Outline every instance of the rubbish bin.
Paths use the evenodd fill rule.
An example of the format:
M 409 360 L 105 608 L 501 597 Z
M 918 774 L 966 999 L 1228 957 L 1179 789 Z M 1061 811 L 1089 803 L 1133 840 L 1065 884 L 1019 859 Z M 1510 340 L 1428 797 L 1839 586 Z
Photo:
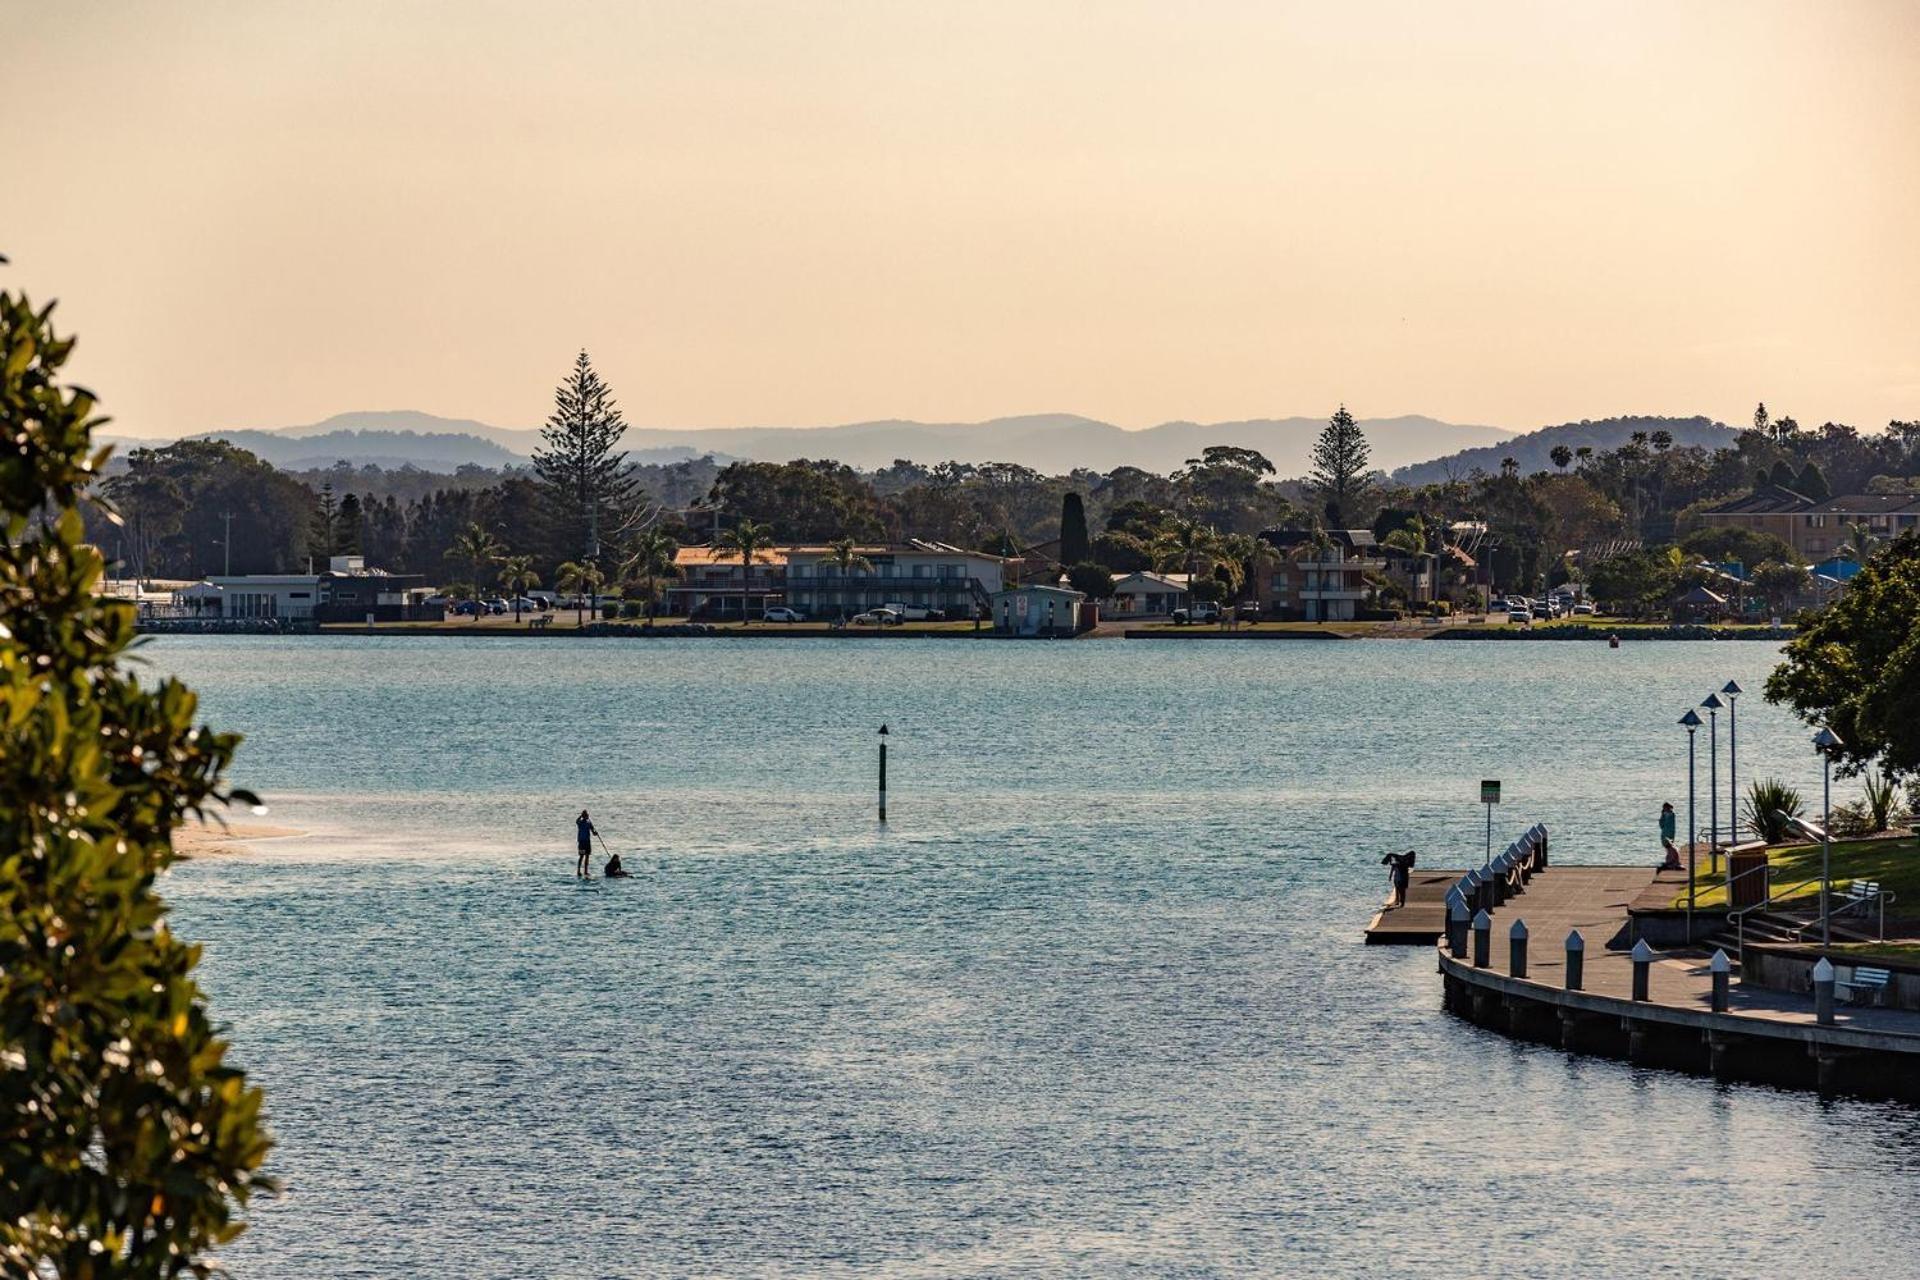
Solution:
M 1770 876 L 1766 869 L 1769 865 L 1765 850 L 1729 851 L 1727 857 L 1731 904 L 1734 910 L 1759 906 L 1767 900 Z

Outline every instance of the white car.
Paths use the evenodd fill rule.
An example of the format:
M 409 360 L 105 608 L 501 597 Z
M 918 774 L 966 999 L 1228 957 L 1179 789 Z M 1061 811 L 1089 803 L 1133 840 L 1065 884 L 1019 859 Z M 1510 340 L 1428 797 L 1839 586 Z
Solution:
M 804 621 L 804 615 L 794 609 L 783 606 L 774 606 L 766 609 L 763 614 L 763 620 L 770 622 L 793 623 Z
M 884 627 L 900 625 L 904 619 L 891 609 L 882 607 L 855 615 L 850 621 L 851 625 Z

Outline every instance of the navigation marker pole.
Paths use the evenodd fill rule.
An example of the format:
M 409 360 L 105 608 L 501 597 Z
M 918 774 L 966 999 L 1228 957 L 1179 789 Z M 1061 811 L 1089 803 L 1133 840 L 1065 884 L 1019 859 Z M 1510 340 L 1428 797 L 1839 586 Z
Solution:
M 1482 780 L 1481 785 L 1481 801 L 1486 808 L 1486 860 L 1484 865 L 1487 874 L 1491 875 L 1491 850 L 1493 806 L 1500 804 L 1500 782 L 1496 780 Z
M 879 745 L 878 762 L 878 821 L 883 824 L 887 822 L 887 744 L 888 728 L 884 722 L 878 731 L 881 740 Z

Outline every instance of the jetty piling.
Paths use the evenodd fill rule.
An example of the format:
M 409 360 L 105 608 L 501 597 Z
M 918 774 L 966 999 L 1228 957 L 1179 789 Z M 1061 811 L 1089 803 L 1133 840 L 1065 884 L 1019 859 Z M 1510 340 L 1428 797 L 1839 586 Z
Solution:
M 1516 978 L 1525 978 L 1527 974 L 1527 954 L 1528 932 L 1524 919 L 1516 918 L 1509 932 L 1509 974 Z
M 1474 916 L 1472 923 L 1473 935 L 1473 963 L 1475 968 L 1487 968 L 1490 964 L 1490 947 L 1491 915 L 1483 909 Z
M 1466 956 L 1470 915 L 1466 897 L 1457 887 L 1448 897 L 1448 945 L 1450 954 L 1456 959 Z
M 1731 963 L 1723 948 L 1717 949 L 1709 964 L 1712 982 L 1711 1005 L 1712 1012 L 1723 1013 L 1728 1011 Z
M 1565 989 L 1572 991 L 1583 990 L 1585 940 L 1577 929 L 1569 931 L 1564 943 L 1565 955 Z
M 1633 967 L 1631 999 L 1636 1002 L 1649 1002 L 1650 970 L 1655 954 L 1644 938 L 1636 941 L 1630 955 Z
M 1832 1025 L 1835 1020 L 1835 969 L 1826 957 L 1822 956 L 1812 968 L 1812 982 L 1815 1004 L 1816 1021 L 1822 1025 Z

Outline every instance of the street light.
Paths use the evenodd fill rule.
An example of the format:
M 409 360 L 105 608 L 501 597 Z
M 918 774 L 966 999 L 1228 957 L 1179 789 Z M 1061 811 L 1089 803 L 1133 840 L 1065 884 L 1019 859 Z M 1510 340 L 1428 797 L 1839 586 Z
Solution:
M 1828 727 L 1823 727 L 1813 739 L 1813 744 L 1823 757 L 1823 807 L 1821 905 L 1821 933 L 1823 950 L 1830 948 L 1831 824 L 1831 763 L 1833 753 L 1844 744 L 1837 734 Z
M 1696 893 L 1695 884 L 1695 847 L 1697 840 L 1695 809 L 1695 733 L 1702 722 L 1696 711 L 1690 708 L 1678 723 L 1687 730 L 1689 769 L 1688 812 L 1688 842 L 1687 851 L 1689 880 L 1688 901 L 1688 942 L 1692 941 L 1693 919 Z
M 1729 680 L 1719 692 L 1725 696 L 1729 713 L 1729 844 L 1738 844 L 1737 735 L 1736 698 L 1744 691 L 1735 680 Z
M 1710 749 L 1710 839 L 1709 843 L 1710 869 L 1717 867 L 1717 861 L 1719 846 L 1717 770 L 1717 712 L 1724 704 L 1717 693 L 1711 693 L 1700 705 L 1709 711 Z

